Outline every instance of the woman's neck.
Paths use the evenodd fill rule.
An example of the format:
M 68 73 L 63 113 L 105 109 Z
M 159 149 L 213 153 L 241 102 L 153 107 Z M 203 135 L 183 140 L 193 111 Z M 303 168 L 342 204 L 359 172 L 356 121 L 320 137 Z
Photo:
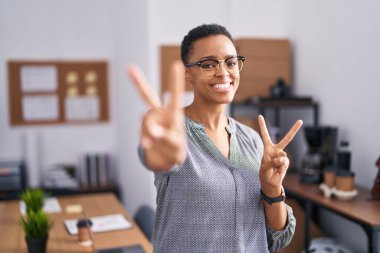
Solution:
M 184 111 L 185 115 L 194 121 L 203 124 L 206 129 L 211 130 L 216 130 L 222 128 L 224 129 L 227 126 L 228 122 L 227 118 L 224 113 L 225 107 L 225 105 L 220 105 L 212 106 L 208 105 L 207 107 L 199 106 L 194 103 L 186 107 Z

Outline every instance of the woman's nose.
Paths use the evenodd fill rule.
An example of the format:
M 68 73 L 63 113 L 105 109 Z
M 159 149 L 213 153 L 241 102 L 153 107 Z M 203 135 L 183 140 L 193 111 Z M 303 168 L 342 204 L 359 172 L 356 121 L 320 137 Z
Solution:
M 218 67 L 216 71 L 216 76 L 228 76 L 230 75 L 229 71 L 228 71 L 224 61 L 223 61 L 219 62 L 219 63 Z

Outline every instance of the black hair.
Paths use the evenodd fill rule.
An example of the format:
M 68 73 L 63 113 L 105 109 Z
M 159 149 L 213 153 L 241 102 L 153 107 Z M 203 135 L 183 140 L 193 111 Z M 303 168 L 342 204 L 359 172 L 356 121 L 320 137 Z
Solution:
M 189 31 L 187 35 L 184 38 L 181 44 L 181 58 L 183 63 L 187 65 L 189 56 L 193 43 L 198 40 L 207 37 L 211 35 L 223 35 L 227 37 L 231 40 L 232 43 L 234 43 L 231 35 L 228 30 L 224 27 L 220 25 L 216 24 L 205 24 L 198 26 Z

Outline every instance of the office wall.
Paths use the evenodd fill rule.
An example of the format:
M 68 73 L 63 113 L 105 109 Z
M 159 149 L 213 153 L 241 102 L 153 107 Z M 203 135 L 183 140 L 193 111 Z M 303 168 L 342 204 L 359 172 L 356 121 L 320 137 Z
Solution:
M 119 180 L 123 193 L 123 202 L 128 211 L 134 214 L 141 205 L 149 205 L 155 208 L 155 189 L 153 183 L 153 174 L 142 166 L 139 160 L 137 153 L 142 115 L 148 110 L 147 106 L 143 103 L 130 80 L 126 76 L 126 67 L 131 64 L 137 64 L 147 76 L 148 80 L 152 79 L 150 73 L 152 67 L 150 21 L 149 1 L 122 1 L 117 1 L 117 8 L 114 9 L 114 23 L 116 40 L 115 49 L 117 53 L 115 61 L 116 79 L 115 83 L 117 91 L 114 98 L 116 102 L 115 109 L 115 117 L 117 128 L 116 135 L 119 175 Z M 153 82 L 153 88 L 157 90 L 157 86 Z
M 142 114 L 146 108 L 142 103 L 126 76 L 125 69 L 129 63 L 137 63 L 149 74 L 147 66 L 150 61 L 149 52 L 149 22 L 148 1 L 101 0 L 75 1 L 50 1 L 46 0 L 26 1 L 14 1 L 0 0 L 0 7 L 0 119 L 0 158 L 5 159 L 27 158 L 30 163 L 29 174 L 31 187 L 40 184 L 41 173 L 55 163 L 77 163 L 80 154 L 91 151 L 107 151 L 114 155 L 114 165 L 117 170 L 117 180 L 121 188 L 123 201 L 130 212 L 134 213 L 139 206 L 145 203 L 154 204 L 155 195 L 153 183 L 153 175 L 142 167 L 137 157 L 136 147 L 138 143 L 139 123 Z M 10 59 L 43 59 L 70 60 L 104 59 L 109 61 L 110 122 L 92 125 L 68 125 L 17 127 L 10 128 L 8 110 L 8 91 L 6 62 Z
M 380 20 L 380 2 L 373 0 L 359 2 L 338 0 L 332 1 L 306 1 L 294 0 L 285 6 L 285 34 L 294 41 L 295 57 L 295 80 L 297 92 L 301 94 L 312 94 L 321 104 L 321 124 L 339 126 L 339 140 L 349 140 L 352 153 L 352 169 L 356 174 L 356 183 L 369 189 L 372 187 L 377 170 L 374 164 L 380 153 L 380 137 L 379 132 L 380 119 L 379 115 L 380 101 L 378 95 L 380 91 L 380 73 L 377 68 L 380 64 L 380 35 L 377 31 Z M 343 239 L 356 252 L 366 252 L 366 237 L 359 225 L 353 225 L 331 213 L 321 212 L 323 229 L 329 234 Z
M 78 153 L 93 149 L 112 151 L 116 156 L 117 167 L 125 206 L 133 214 L 141 204 L 155 205 L 155 190 L 153 184 L 153 175 L 142 167 L 138 159 L 136 149 L 138 142 L 140 118 L 147 108 L 140 100 L 130 81 L 125 77 L 125 66 L 131 63 L 139 64 L 150 80 L 155 90 L 159 91 L 159 45 L 165 43 L 180 43 L 186 31 L 198 24 L 216 22 L 226 25 L 234 36 L 289 37 L 294 44 L 294 86 L 298 94 L 311 95 L 319 101 L 321 106 L 321 123 L 339 126 L 340 138 L 349 140 L 353 155 L 352 168 L 357 174 L 357 183 L 368 188 L 372 186 L 376 170 L 373 163 L 379 154 L 379 136 L 376 131 L 380 119 L 377 115 L 380 73 L 377 69 L 380 59 L 378 46 L 380 38 L 375 25 L 379 23 L 379 3 L 374 0 L 369 0 L 364 3 L 353 1 L 309 1 L 305 3 L 299 0 L 277 1 L 242 0 L 238 1 L 219 0 L 197 0 L 189 2 L 165 0 L 146 0 L 140 1 L 126 0 L 51 1 L 47 0 L 23 1 L 0 0 L 0 157 L 18 157 L 24 155 L 24 140 L 33 140 L 42 151 L 41 168 L 60 161 L 76 161 Z M 110 59 L 110 80 L 111 122 L 104 124 L 77 126 L 43 126 L 10 128 L 8 117 L 6 59 L 38 58 L 75 59 L 101 58 Z M 365 236 L 361 229 L 328 214 L 322 213 L 323 224 L 334 224 L 323 228 L 331 235 L 341 237 L 357 252 L 365 252 L 366 245 Z M 289 119 L 288 124 L 300 115 L 306 122 L 310 120 L 305 112 L 284 115 Z M 342 224 L 344 235 L 333 229 Z M 297 142 L 302 143 L 303 139 L 298 137 Z
M 0 139 L 0 158 L 14 158 L 25 157 L 31 160 L 29 174 L 31 186 L 36 186 L 40 180 L 40 173 L 55 163 L 77 163 L 80 154 L 89 151 L 106 151 L 115 154 L 116 146 L 114 115 L 111 110 L 111 122 L 92 125 L 66 125 L 19 127 L 10 127 L 8 111 L 8 100 L 7 59 L 30 59 L 37 60 L 41 59 L 66 60 L 101 59 L 109 60 L 111 64 L 109 70 L 110 97 L 115 95 L 113 61 L 115 53 L 114 48 L 113 11 L 113 5 L 105 1 L 49 1 L 42 0 L 38 1 L 2 1 L 0 3 Z M 114 108 L 111 103 L 110 108 Z
M 314 1 L 308 5 L 301 1 L 292 1 L 293 5 L 288 5 L 286 33 L 295 42 L 295 79 L 298 94 L 312 94 L 321 103 L 321 123 L 339 126 L 340 140 L 348 140 L 353 154 L 352 159 L 352 169 L 356 174 L 356 182 L 363 187 L 370 188 L 377 171 L 374 164 L 380 153 L 378 127 L 380 123 L 377 110 L 380 106 L 380 101 L 377 96 L 380 92 L 380 74 L 377 67 L 380 63 L 380 50 L 377 48 L 380 42 L 380 34 L 376 32 L 380 18 L 377 14 L 380 9 L 380 2 L 371 0 L 361 4 L 355 1 Z

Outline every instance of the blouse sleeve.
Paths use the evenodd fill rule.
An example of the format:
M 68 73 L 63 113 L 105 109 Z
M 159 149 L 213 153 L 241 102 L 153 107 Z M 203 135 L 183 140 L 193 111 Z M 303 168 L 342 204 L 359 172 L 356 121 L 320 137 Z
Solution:
M 149 170 L 152 170 L 147 164 L 145 153 L 145 151 L 141 145 L 141 143 L 138 148 L 138 153 L 140 161 L 144 166 L 146 168 Z M 155 172 L 156 175 L 167 176 L 179 170 L 181 166 L 179 165 L 175 165 L 169 169 L 165 171 L 159 172 Z
M 287 213 L 287 222 L 286 226 L 283 230 L 279 230 L 279 231 L 274 229 L 268 224 L 266 224 L 267 237 L 268 243 L 268 248 L 270 252 L 274 252 L 278 250 L 287 246 L 290 242 L 294 234 L 296 225 L 296 220 L 293 214 L 292 208 L 289 206 L 285 204 L 286 209 Z

